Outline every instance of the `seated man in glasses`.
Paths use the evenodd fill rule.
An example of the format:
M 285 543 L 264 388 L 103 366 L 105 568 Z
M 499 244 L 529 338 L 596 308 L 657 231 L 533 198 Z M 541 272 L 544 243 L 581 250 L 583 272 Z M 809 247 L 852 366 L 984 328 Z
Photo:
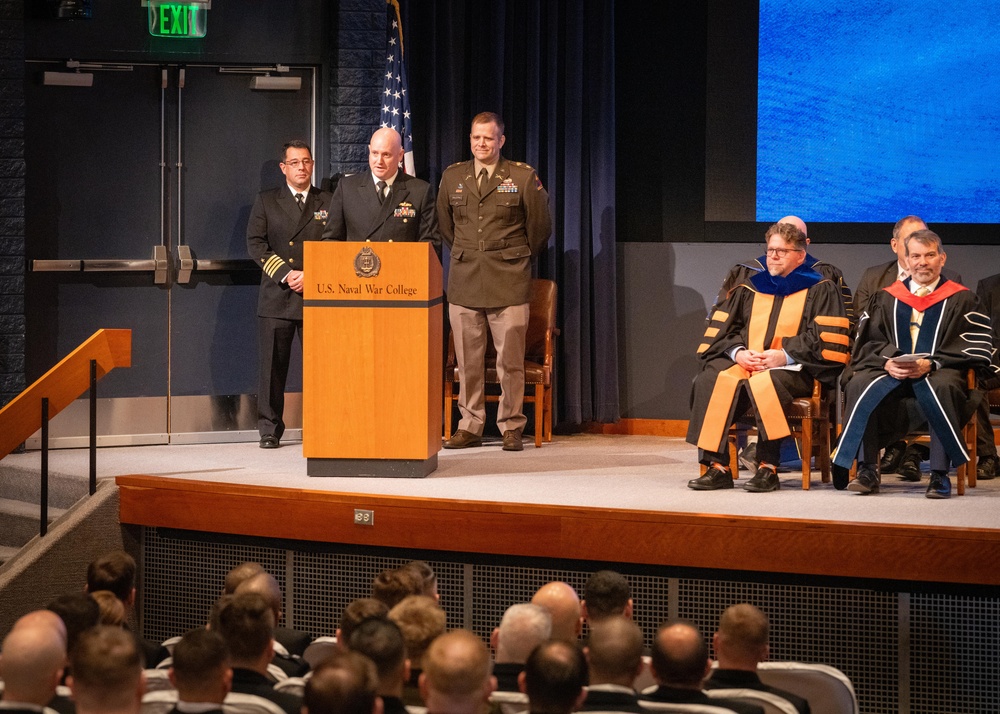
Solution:
M 989 315 L 984 314 L 974 293 L 941 273 L 947 258 L 939 235 L 927 229 L 912 232 L 904 241 L 910 275 L 873 294 L 859 323 L 851 364 L 852 375 L 845 389 L 846 404 L 843 429 L 834 456 L 834 485 L 839 489 L 847 488 L 861 494 L 875 494 L 880 490 L 879 449 L 928 424 L 929 428 L 931 478 L 925 495 L 930 499 L 950 498 L 951 486 L 947 471 L 970 460 L 961 433 L 983 395 L 967 393 L 967 370 L 974 367 L 989 376 L 996 373 Z M 848 470 L 856 457 L 858 462 L 857 479 L 848 485 Z
M 704 475 L 689 482 L 690 489 L 709 490 L 734 488 L 727 447 L 728 428 L 751 404 L 759 435 L 757 450 L 759 468 L 743 488 L 752 492 L 768 492 L 781 488 L 777 473 L 781 439 L 791 434 L 783 409 L 795 398 L 811 395 L 815 378 L 832 386 L 849 356 L 849 320 L 837 285 L 805 265 L 806 236 L 792 223 L 776 223 L 766 232 L 766 270 L 754 274 L 731 290 L 728 296 L 712 313 L 698 353 L 703 368 L 693 382 L 687 441 L 699 447 L 699 462 L 709 467 Z

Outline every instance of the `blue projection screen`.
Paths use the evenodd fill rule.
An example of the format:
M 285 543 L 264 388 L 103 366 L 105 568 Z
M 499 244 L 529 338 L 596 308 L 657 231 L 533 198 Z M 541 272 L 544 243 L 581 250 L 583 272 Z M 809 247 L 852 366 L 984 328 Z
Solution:
M 764 221 L 783 214 L 790 205 L 813 222 L 892 222 L 912 212 L 933 223 L 1000 223 L 1000 3 L 989 0 L 850 0 L 760 0 L 759 34 L 756 220 Z

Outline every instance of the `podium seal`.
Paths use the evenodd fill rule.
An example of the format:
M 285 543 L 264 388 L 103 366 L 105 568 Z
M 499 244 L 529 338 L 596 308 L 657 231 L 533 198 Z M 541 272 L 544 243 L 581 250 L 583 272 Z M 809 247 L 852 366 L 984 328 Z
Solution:
M 381 267 L 381 262 L 379 257 L 374 253 L 369 245 L 365 244 L 356 256 L 354 260 L 354 266 L 357 277 L 372 278 L 377 276 Z

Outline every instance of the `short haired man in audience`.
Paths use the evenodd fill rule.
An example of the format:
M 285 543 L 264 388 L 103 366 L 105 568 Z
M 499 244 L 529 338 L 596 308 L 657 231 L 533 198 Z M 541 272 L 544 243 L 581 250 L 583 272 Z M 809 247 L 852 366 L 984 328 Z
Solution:
M 609 570 L 602 570 L 592 574 L 585 585 L 584 600 L 581 605 L 583 618 L 592 625 L 596 622 L 614 616 L 622 616 L 631 619 L 633 611 L 633 605 L 630 586 L 627 579 L 619 573 Z
M 497 680 L 497 690 L 514 692 L 519 691 L 518 678 L 531 651 L 540 644 L 551 638 L 552 618 L 548 611 L 540 606 L 527 603 L 519 603 L 509 607 L 505 612 L 498 627 L 491 634 L 491 645 L 495 653 L 493 673 Z
M 410 595 L 424 595 L 424 586 L 423 579 L 420 573 L 414 568 L 403 566 L 399 568 L 383 570 L 375 578 L 372 585 L 372 597 L 385 603 L 390 609 Z
M 892 230 L 890 245 L 896 257 L 889 262 L 867 268 L 860 279 L 855 297 L 856 311 L 858 318 L 865 314 L 872 297 L 885 288 L 900 280 L 904 280 L 910 276 L 907 259 L 905 241 L 914 232 L 927 229 L 927 225 L 918 215 L 908 215 L 898 220 Z M 906 440 L 899 440 L 886 447 L 880 463 L 880 473 L 898 473 L 904 481 L 919 481 L 921 477 L 921 462 L 928 459 L 928 449 L 924 444 L 914 443 L 907 445 Z M 944 267 L 942 274 L 948 279 L 958 283 L 962 283 L 961 275 Z
M 356 652 L 347 651 L 336 653 L 318 665 L 307 682 L 303 699 L 302 714 L 382 714 L 382 700 L 377 694 L 378 679 L 375 666 L 370 659 Z
M 654 692 L 642 696 L 644 700 L 659 702 L 708 705 L 729 709 L 740 714 L 763 714 L 763 707 L 736 699 L 711 698 L 702 690 L 703 684 L 711 669 L 707 644 L 698 630 L 691 624 L 680 622 L 662 624 L 657 632 L 652 652 L 652 671 L 658 686 Z
M 48 611 L 37 611 L 21 618 L 4 639 L 0 656 L 0 681 L 4 686 L 0 702 L 0 711 L 7 712 L 37 712 L 49 705 L 56 695 L 56 688 L 60 684 L 66 662 L 66 630 L 58 616 Z
M 411 663 L 411 676 L 404 689 L 403 699 L 407 705 L 418 705 L 421 697 L 418 686 L 420 674 L 424 665 L 425 653 L 433 641 L 446 631 L 446 615 L 434 599 L 420 595 L 412 595 L 407 597 L 389 611 L 388 617 L 398 625 L 403 635 L 406 647 L 406 651 Z
M 584 652 L 589 663 L 590 683 L 587 698 L 582 708 L 586 711 L 644 712 L 632 684 L 643 669 L 642 655 L 644 646 L 642 631 L 632 620 L 619 615 L 602 619 L 592 624 L 589 637 Z
M 481 714 L 485 704 L 496 687 L 496 680 L 491 674 L 491 664 L 487 647 L 473 632 L 459 629 L 440 636 L 429 646 L 424 659 L 424 669 L 419 678 L 419 690 L 429 714 Z
M 404 687 L 410 676 L 410 663 L 406 656 L 405 645 L 402 633 L 397 625 L 387 618 L 371 618 L 361 623 L 352 633 L 349 644 L 350 650 L 357 652 L 369 658 L 375 665 L 378 677 L 377 693 L 382 700 L 384 714 L 408 714 L 402 698 Z
M 75 704 L 77 714 L 135 714 L 140 711 L 141 702 L 145 689 L 142 653 L 134 637 L 120 627 L 96 626 L 82 633 L 71 655 L 71 673 L 68 682 Z
M 274 638 L 282 645 L 284 652 L 279 649 L 273 662 L 291 676 L 303 676 L 308 670 L 308 664 L 299 658 L 313 638 L 309 633 L 276 626 Z M 267 599 L 273 611 L 276 623 L 281 623 L 284 615 L 282 604 L 282 593 L 277 581 L 272 575 L 266 572 L 260 572 L 243 581 L 235 590 L 236 594 L 251 592 L 258 593 Z
M 223 594 L 234 594 L 239 585 L 245 581 L 258 574 L 266 572 L 262 565 L 256 562 L 248 561 L 240 564 L 231 569 L 227 574 L 224 581 L 224 585 Z
M 341 615 L 340 626 L 336 631 L 335 635 L 338 643 L 342 649 L 349 649 L 349 643 L 352 633 L 362 622 L 370 618 L 379 618 L 386 617 L 389 612 L 389 607 L 381 601 L 373 598 L 358 598 L 347 605 Z
M 264 697 L 279 705 L 289 714 L 298 714 L 302 699 L 290 694 L 276 691 L 274 687 L 275 681 L 268 675 L 267 668 L 273 657 L 274 615 L 269 601 L 258 593 L 243 593 L 235 595 L 219 614 L 219 631 L 229 649 L 233 671 L 232 691 Z
M 931 478 L 925 496 L 934 499 L 950 498 L 951 486 L 948 474 L 950 467 L 967 463 L 969 456 L 961 433 L 978 402 L 967 392 L 967 370 L 971 368 L 997 372 L 991 340 L 989 317 L 979 311 L 978 300 L 973 292 L 940 274 L 947 258 L 940 237 L 929 229 L 911 233 L 905 240 L 910 276 L 878 292 L 869 303 L 867 313 L 859 323 L 851 364 L 851 377 L 846 386 L 844 425 L 833 459 L 834 486 L 870 495 L 880 491 L 879 449 L 929 422 Z M 858 461 L 857 478 L 848 485 L 848 470 L 856 457 Z
M 705 684 L 705 689 L 752 689 L 772 693 L 792 703 L 800 714 L 811 714 L 808 700 L 787 691 L 765 685 L 757 674 L 757 665 L 769 657 L 769 622 L 767 617 L 759 608 L 747 603 L 742 603 L 727 608 L 720 617 L 719 628 L 713 637 L 713 648 L 719 665 L 712 672 Z
M 796 398 L 811 395 L 815 379 L 832 386 L 848 358 L 849 322 L 839 290 L 832 282 L 804 264 L 805 236 L 792 223 L 776 223 L 766 231 L 767 270 L 734 287 L 727 299 L 713 311 L 698 353 L 702 366 L 692 385 L 691 412 L 686 441 L 698 446 L 699 462 L 708 468 L 704 475 L 687 483 L 694 490 L 730 489 L 734 487 L 728 451 L 728 431 L 744 404 L 752 403 L 759 438 L 756 453 L 759 463 L 756 473 L 743 487 L 750 492 L 770 492 L 781 488 L 777 474 L 781 441 L 791 433 L 784 409 Z
M 577 644 L 563 640 L 551 640 L 536 647 L 529 656 L 524 671 L 520 676 L 521 690 L 528 696 L 530 714 L 567 714 L 579 710 L 587 697 L 588 667 L 586 659 Z
M 99 607 L 95 600 L 85 592 L 76 592 L 59 596 L 47 604 L 46 609 L 56 614 L 63 621 L 67 635 L 67 653 L 72 650 L 80 633 L 89 628 L 99 624 L 100 612 Z
M 546 609 L 552 617 L 552 638 L 575 642 L 579 639 L 582 629 L 582 610 L 579 597 L 573 588 L 565 582 L 554 581 L 544 585 L 533 595 L 531 603 Z
M 134 608 L 136 599 L 136 589 L 135 585 L 137 568 L 134 558 L 125 551 L 114 551 L 101 556 L 90 563 L 87 570 L 85 591 L 91 593 L 103 590 L 111 591 L 122 603 L 125 609 L 125 620 L 129 619 Z M 160 643 L 140 638 L 138 643 L 142 646 L 144 662 L 152 668 L 169 654 Z
M 233 672 L 225 642 L 219 633 L 199 627 L 184 634 L 173 650 L 171 667 L 168 676 L 178 693 L 178 704 L 170 714 L 221 714 L 223 703 L 232 686 Z

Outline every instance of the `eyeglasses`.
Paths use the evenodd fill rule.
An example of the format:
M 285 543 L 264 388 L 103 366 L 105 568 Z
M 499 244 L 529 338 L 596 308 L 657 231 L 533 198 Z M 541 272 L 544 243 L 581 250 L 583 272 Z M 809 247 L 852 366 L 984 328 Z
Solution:
M 301 160 L 295 159 L 287 162 L 283 162 L 284 165 L 294 170 L 299 168 L 300 165 L 306 168 L 311 167 L 315 162 L 311 159 L 307 159 Z
M 775 248 L 767 248 L 765 252 L 766 256 L 772 256 L 780 258 L 786 257 L 788 253 L 793 252 L 804 252 L 804 249 L 797 249 Z

